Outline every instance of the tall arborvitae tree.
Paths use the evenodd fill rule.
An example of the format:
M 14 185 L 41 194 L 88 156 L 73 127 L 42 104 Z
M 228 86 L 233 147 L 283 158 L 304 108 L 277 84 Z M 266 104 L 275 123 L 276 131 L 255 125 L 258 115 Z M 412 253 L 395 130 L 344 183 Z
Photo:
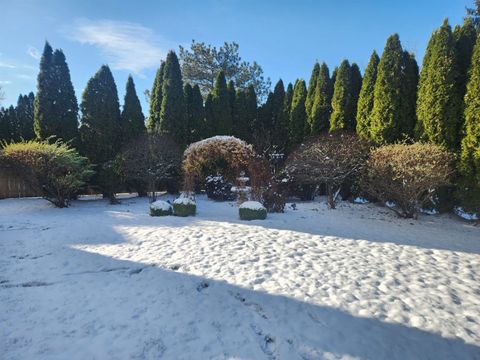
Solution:
M 337 72 L 334 88 L 334 92 L 332 100 L 332 112 L 330 122 L 330 131 L 333 131 L 345 129 L 354 129 L 355 121 L 353 109 L 353 103 L 352 80 L 351 76 L 352 74 L 351 67 L 348 60 L 343 60 Z
M 285 95 L 284 107 L 287 114 L 290 114 L 293 97 L 293 87 L 292 83 L 289 83 L 286 90 Z
M 230 103 L 230 99 L 225 77 L 225 76 L 222 70 L 217 76 L 215 86 L 213 92 L 213 108 L 215 120 L 216 135 L 230 135 L 232 132 L 232 127 L 233 123 L 232 114 Z
M 247 87 L 245 94 L 245 99 L 246 103 L 245 107 L 246 113 L 246 120 L 249 125 L 249 128 L 252 129 L 257 120 L 256 120 L 258 116 L 257 105 L 258 102 L 257 97 L 254 86 L 252 85 L 251 85 Z
M 356 63 L 352 63 L 350 68 L 351 74 L 351 85 L 352 101 L 349 110 L 350 114 L 349 117 L 353 118 L 355 123 L 354 127 L 351 129 L 355 129 L 356 123 L 356 118 L 359 95 L 361 90 L 362 84 L 362 76 L 359 68 Z
M 247 141 L 250 137 L 250 125 L 247 118 L 246 109 L 246 94 L 245 90 L 241 89 L 237 89 L 235 98 L 233 122 L 233 127 L 232 131 L 233 135 L 243 140 Z
M 462 108 L 458 80 L 457 54 L 453 34 L 447 20 L 445 20 L 442 26 L 433 33 L 428 44 L 424 58 L 419 81 L 417 107 L 417 115 L 418 119 L 416 133 L 419 138 L 437 144 L 446 146 L 451 149 L 456 149 L 459 144 L 459 133 L 462 116 Z
M 216 135 L 216 120 L 213 102 L 214 104 L 213 98 L 213 94 L 209 93 L 206 98 L 205 103 L 205 130 L 204 135 L 206 138 L 209 137 Z
M 460 166 L 461 172 L 466 181 L 466 183 L 477 188 L 480 196 L 480 33 L 477 38 L 473 53 L 465 98 L 465 135 L 461 142 L 461 164 Z
M 302 142 L 304 138 L 304 134 L 307 118 L 305 107 L 305 103 L 307 94 L 307 90 L 305 82 L 303 79 L 298 79 L 295 83 L 293 92 L 293 96 L 291 106 L 289 126 L 289 144 L 290 148 L 294 147 Z
M 35 133 L 39 139 L 45 139 L 53 136 L 68 141 L 75 139 L 78 133 L 78 106 L 65 57 L 61 50 L 56 50 L 55 53 L 47 41 L 45 45 L 40 64 L 40 71 L 38 76 L 37 89 L 37 94 L 35 98 L 34 121 Z
M 468 71 L 470 67 L 472 54 L 476 39 L 476 30 L 470 17 L 467 17 L 461 27 L 457 25 L 453 32 L 457 54 L 458 74 L 458 79 L 460 95 L 462 100 L 465 94 L 468 76 Z
M 145 133 L 146 129 L 145 124 L 145 118 L 142 111 L 140 102 L 136 92 L 135 85 L 132 77 L 129 75 L 126 85 L 126 90 L 123 109 L 121 114 L 123 135 L 123 142 L 127 143 L 136 138 L 140 135 Z
M 285 90 L 284 85 L 282 80 L 280 79 L 276 84 L 274 89 L 271 103 L 272 125 L 271 137 L 272 151 L 277 152 L 283 153 L 287 144 L 288 138 L 288 115 L 285 111 L 284 105 L 285 99 Z
M 331 101 L 329 91 L 330 93 L 330 79 L 328 66 L 323 62 L 319 71 L 315 92 L 314 102 L 311 111 L 311 135 L 317 135 L 329 128 L 329 121 L 331 114 Z
M 309 126 L 307 128 L 309 134 L 310 132 L 311 125 L 312 121 L 312 109 L 315 97 L 315 93 L 318 81 L 318 78 L 320 70 L 320 66 L 317 61 L 314 65 L 308 85 L 307 91 L 307 95 L 305 103 L 305 107 L 307 115 L 307 122 Z
M 161 133 L 169 133 L 178 145 L 185 146 L 186 144 L 186 138 L 185 140 L 186 129 L 184 108 L 183 87 L 183 82 L 179 62 L 177 56 L 174 51 L 170 51 L 166 57 L 163 79 L 161 116 L 159 129 Z
M 185 117 L 186 115 L 186 143 L 188 144 L 202 139 L 205 133 L 203 99 L 198 85 L 195 85 L 193 88 L 188 82 L 184 87 Z
M 333 71 L 332 74 L 330 81 L 330 87 L 329 98 L 329 102 L 331 103 L 333 98 L 334 88 L 337 76 L 338 70 L 338 66 L 336 66 Z
M 412 139 L 414 134 L 414 129 L 417 121 L 416 112 L 417 91 L 419 76 L 419 69 L 413 53 L 404 52 L 404 57 L 401 92 L 401 111 L 402 117 L 400 131 L 405 139 Z
M 82 101 L 80 107 L 82 112 L 80 133 L 82 142 L 82 151 L 90 160 L 93 164 L 100 165 L 113 159 L 121 147 L 121 119 L 117 89 L 111 71 L 107 65 L 103 65 L 93 77 L 88 82 L 82 96 Z
M 12 140 L 12 126 L 9 115 L 8 111 L 9 110 L 2 107 L 1 109 L 0 107 L 0 141 L 4 141 L 9 142 Z
M 22 139 L 27 140 L 31 140 L 35 138 L 34 125 L 34 95 L 32 91 L 27 95 L 20 95 L 18 99 L 17 106 L 15 110 L 19 128 L 19 135 Z
M 150 132 L 154 132 L 155 130 L 159 130 L 160 124 L 160 119 L 163 97 L 162 93 L 163 89 L 163 79 L 165 68 L 165 63 L 166 62 L 162 61 L 160 66 L 156 73 L 154 81 L 150 95 L 150 109 L 148 123 L 147 127 Z
M 377 76 L 377 70 L 380 59 L 375 50 L 373 51 L 368 64 L 365 70 L 365 74 L 363 79 L 357 107 L 357 111 L 356 120 L 357 120 L 356 131 L 358 135 L 365 139 L 370 139 L 370 121 L 374 103 L 374 89 Z
M 235 100 L 236 96 L 235 84 L 234 84 L 233 80 L 230 80 L 227 85 L 227 90 L 230 108 L 231 110 L 232 118 L 233 120 L 234 115 L 233 111 L 234 111 Z
M 403 127 L 401 123 L 404 118 L 402 112 L 402 100 L 401 102 L 404 59 L 404 54 L 398 34 L 394 34 L 387 39 L 386 45 L 378 66 L 376 83 L 374 89 L 374 103 L 370 123 L 370 133 L 371 139 L 380 144 L 395 142 L 403 137 L 402 131 Z

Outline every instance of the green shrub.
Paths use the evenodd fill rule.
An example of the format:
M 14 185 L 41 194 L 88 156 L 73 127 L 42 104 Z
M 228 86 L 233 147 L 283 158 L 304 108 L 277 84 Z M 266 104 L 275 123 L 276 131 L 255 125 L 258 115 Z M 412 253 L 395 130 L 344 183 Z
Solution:
M 267 210 L 264 206 L 257 202 L 252 201 L 248 201 L 240 205 L 239 210 L 239 215 L 241 220 L 262 220 L 266 219 L 267 214 Z
M 194 216 L 196 213 L 196 204 L 194 200 L 192 198 L 181 195 L 179 198 L 174 201 L 173 206 L 173 212 L 175 216 L 179 216 L 183 217 L 190 216 Z
M 51 144 L 47 142 L 23 141 L 23 142 L 8 144 L 4 143 L 0 152 L 0 164 L 12 170 L 15 174 L 21 178 L 33 189 L 43 194 L 43 197 L 58 207 L 67 207 L 70 201 L 84 186 L 86 182 L 93 173 L 91 166 L 88 162 L 87 158 L 80 156 L 75 149 L 71 148 L 66 144 L 59 141 Z
M 158 200 L 150 204 L 150 216 L 168 216 L 173 214 L 172 206 L 167 202 L 160 200 Z

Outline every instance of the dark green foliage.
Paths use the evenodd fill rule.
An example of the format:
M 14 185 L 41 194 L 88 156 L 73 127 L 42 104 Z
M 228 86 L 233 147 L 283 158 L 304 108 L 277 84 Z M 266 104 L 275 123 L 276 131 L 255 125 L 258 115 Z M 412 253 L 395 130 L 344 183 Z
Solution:
M 317 135 L 329 128 L 329 121 L 331 114 L 330 82 L 331 80 L 329 76 L 329 70 L 326 64 L 322 62 L 319 72 L 315 89 L 314 100 L 311 112 L 311 135 Z
M 305 102 L 305 107 L 307 115 L 307 124 L 308 122 L 307 130 L 307 134 L 311 133 L 310 132 L 312 120 L 312 110 L 315 97 L 315 93 L 318 81 L 318 78 L 320 70 L 320 66 L 318 62 L 316 62 L 313 68 L 310 79 L 308 84 L 306 101 Z
M 200 92 L 198 85 L 192 86 L 187 83 L 184 87 L 185 114 L 186 118 L 186 127 L 187 131 L 186 136 L 186 143 L 189 144 L 204 138 L 205 134 L 205 127 L 204 114 L 203 99 Z
M 235 100 L 236 94 L 235 85 L 233 81 L 234 80 L 230 80 L 227 85 L 227 90 L 229 103 L 232 114 L 232 118 L 233 116 L 233 112 L 235 104 Z
M 215 135 L 229 135 L 232 133 L 232 129 L 233 123 L 229 92 L 228 93 L 227 86 L 225 76 L 223 72 L 221 72 L 217 75 L 215 86 L 213 92 L 213 96 L 212 100 L 215 129 Z
M 374 102 L 374 89 L 377 76 L 377 70 L 380 59 L 375 50 L 373 51 L 368 64 L 365 70 L 365 74 L 363 80 L 358 102 L 356 120 L 357 120 L 356 131 L 358 135 L 365 139 L 370 139 L 370 123 Z
M 442 26 L 433 32 L 426 50 L 420 75 L 418 91 L 417 108 L 418 123 L 416 129 L 416 136 L 420 139 L 446 146 L 451 149 L 456 149 L 459 145 L 459 131 L 461 126 L 462 108 L 458 80 L 457 56 L 454 38 L 447 20 L 445 20 Z
M 395 142 L 403 137 L 402 130 L 403 129 L 402 122 L 404 119 L 402 104 L 402 87 L 404 63 L 405 58 L 398 34 L 394 34 L 387 39 L 386 45 L 378 66 L 376 83 L 374 89 L 374 103 L 370 123 L 370 138 L 379 144 Z
M 150 209 L 150 216 L 155 216 L 153 217 L 162 216 L 168 216 L 173 215 L 173 211 L 171 206 L 168 210 L 158 209 L 157 209 L 151 206 Z
M 304 79 L 298 79 L 295 84 L 291 106 L 290 115 L 288 139 L 289 137 L 289 146 L 292 147 L 299 144 L 303 141 L 307 118 L 305 107 L 305 103 L 307 91 Z
M 236 93 L 233 115 L 233 135 L 243 140 L 248 142 L 251 138 L 251 124 L 247 114 L 247 106 L 246 91 L 242 89 L 238 89 Z
M 355 122 L 354 99 L 351 67 L 348 60 L 343 60 L 338 70 L 336 77 L 332 102 L 332 113 L 330 121 L 330 131 L 353 129 L 355 128 Z
M 190 216 L 194 216 L 196 213 L 196 204 L 194 203 L 178 203 L 174 202 L 173 205 L 173 212 L 175 216 L 185 217 Z
M 362 85 L 362 76 L 359 68 L 356 63 L 352 63 L 350 68 L 351 74 L 351 90 L 352 102 L 349 109 L 350 114 L 349 117 L 355 119 L 355 125 L 352 129 L 354 130 L 356 125 L 357 106 Z
M 35 98 L 34 117 L 35 121 L 34 126 L 36 135 L 40 139 L 46 139 L 52 136 L 68 141 L 75 139 L 78 134 L 78 106 L 65 57 L 61 50 L 53 50 L 47 41 L 40 63 L 40 70 L 37 82 L 37 94 Z
M 285 90 L 284 85 L 282 80 L 280 79 L 275 86 L 271 102 L 271 114 L 272 118 L 271 137 L 272 151 L 282 153 L 284 151 L 288 141 L 288 113 L 287 113 L 284 105 L 285 101 Z
M 14 107 L 12 106 L 6 108 L 0 108 L 0 140 L 8 142 L 15 142 L 19 140 L 18 122 L 16 112 Z
M 160 66 L 156 73 L 154 81 L 150 95 L 150 110 L 147 128 L 151 132 L 158 130 L 160 125 L 160 119 L 161 109 L 163 98 L 163 93 L 162 95 L 163 87 L 163 79 L 165 67 L 165 62 L 162 61 Z
M 213 100 L 213 93 L 212 95 L 211 93 L 207 95 L 205 102 L 205 130 L 204 137 L 207 138 L 215 135 L 216 131 L 216 126 L 214 109 Z
M 145 122 L 145 118 L 142 112 L 141 105 L 135 89 L 135 85 L 131 76 L 129 76 L 126 85 L 126 92 L 125 94 L 123 110 L 121 114 L 121 119 L 123 134 L 123 143 L 126 143 L 142 134 L 146 132 Z
M 80 106 L 82 114 L 81 121 L 80 134 L 82 143 L 81 147 L 82 151 L 96 167 L 97 174 L 94 179 L 94 183 L 99 186 L 103 193 L 113 202 L 115 201 L 114 192 L 114 187 L 118 178 L 114 171 L 116 167 L 113 162 L 114 159 L 121 147 L 121 119 L 117 89 L 111 71 L 107 65 L 103 65 L 93 77 L 88 82 L 82 96 L 82 101 Z
M 165 63 L 165 67 L 163 77 L 162 98 L 162 102 L 160 118 L 160 125 L 159 130 L 161 132 L 170 134 L 177 143 L 182 146 L 186 145 L 185 135 L 187 131 L 186 127 L 184 109 L 183 86 L 182 76 L 178 59 L 174 51 L 170 51 L 167 56 Z
M 17 106 L 15 110 L 18 123 L 18 131 L 19 137 L 25 140 L 30 140 L 35 138 L 34 127 L 34 95 L 32 91 L 27 95 L 20 95 L 18 99 Z
M 246 208 L 239 207 L 239 215 L 241 220 L 262 220 L 266 219 L 267 215 L 267 211 L 265 208 L 261 209 L 255 209 L 257 210 Z
M 249 128 L 252 129 L 254 124 L 256 123 L 258 114 L 257 109 L 257 103 L 258 101 L 255 89 L 251 84 L 247 89 L 245 94 L 245 98 L 246 106 L 245 104 L 246 117 L 246 121 L 249 125 Z M 251 136 L 250 134 L 250 138 L 251 140 Z M 249 138 L 246 139 L 249 140 Z
M 467 17 L 461 27 L 457 25 L 454 30 L 453 34 L 457 53 L 458 75 L 459 90 L 461 99 L 464 97 L 468 78 L 468 71 L 470 67 L 472 54 L 476 39 L 476 30 L 470 17 Z
M 290 114 L 293 97 L 293 87 L 292 83 L 290 83 L 287 85 L 287 89 L 285 93 L 284 108 L 286 113 L 289 114 Z
M 419 69 L 417 63 L 413 54 L 404 51 L 404 57 L 401 92 L 401 111 L 402 119 L 400 125 L 400 131 L 404 139 L 405 138 L 412 139 L 416 122 L 417 122 L 416 111 L 417 91 L 419 75 Z
M 461 156 L 460 169 L 463 179 L 463 188 L 471 195 L 470 198 L 475 198 L 477 211 L 480 211 L 480 34 L 477 38 L 475 47 L 473 52 L 471 66 L 465 99 L 465 135 L 461 142 Z

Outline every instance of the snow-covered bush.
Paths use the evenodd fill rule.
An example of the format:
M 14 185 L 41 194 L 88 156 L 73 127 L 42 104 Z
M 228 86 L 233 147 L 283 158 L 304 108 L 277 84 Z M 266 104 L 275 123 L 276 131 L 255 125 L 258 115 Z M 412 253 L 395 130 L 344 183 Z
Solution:
M 196 203 L 193 196 L 191 194 L 187 193 L 182 193 L 179 198 L 176 199 L 173 203 L 173 212 L 175 216 L 179 216 L 183 217 L 190 216 L 194 216 L 196 213 Z
M 365 165 L 369 153 L 370 147 L 368 143 L 354 134 L 340 132 L 336 132 L 332 134 L 322 135 L 309 143 L 301 146 L 288 157 L 284 171 L 293 178 L 293 181 L 298 184 L 315 186 L 325 184 L 328 201 L 328 205 L 333 209 L 335 206 L 335 200 L 343 185 L 347 184 L 361 172 Z
M 172 215 L 173 213 L 172 205 L 166 201 L 158 200 L 150 204 L 150 215 L 153 216 L 165 216 Z
M 256 201 L 248 201 L 243 203 L 239 207 L 239 215 L 241 220 L 264 220 L 267 215 L 267 209 L 260 203 Z
M 219 175 L 211 175 L 206 177 L 205 182 L 205 190 L 208 198 L 219 201 L 230 201 L 235 199 L 235 195 L 232 191 L 232 184 L 226 181 L 223 176 Z
M 410 218 L 416 218 L 420 210 L 435 193 L 435 189 L 448 184 L 453 171 L 452 165 L 453 156 L 440 145 L 416 143 L 411 145 L 399 144 L 384 146 L 376 149 L 371 152 L 364 175 L 361 182 L 363 190 L 382 202 L 392 202 L 396 205 L 390 208 L 400 216 Z
M 286 201 L 288 194 L 288 179 L 284 178 L 278 179 L 274 177 L 263 192 L 262 197 L 262 203 L 267 208 L 267 212 L 274 213 L 283 213 L 285 207 Z

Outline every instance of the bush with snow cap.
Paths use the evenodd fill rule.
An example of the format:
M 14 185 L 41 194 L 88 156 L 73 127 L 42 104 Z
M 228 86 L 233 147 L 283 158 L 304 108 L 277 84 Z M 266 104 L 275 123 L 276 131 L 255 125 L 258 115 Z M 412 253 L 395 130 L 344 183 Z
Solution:
M 239 214 L 241 220 L 264 220 L 267 215 L 267 211 L 265 207 L 261 203 L 254 201 L 249 201 L 242 203 L 239 207 Z
M 165 216 L 172 215 L 173 213 L 172 205 L 166 201 L 158 200 L 150 204 L 150 215 L 153 216 Z
M 189 216 L 194 216 L 196 213 L 196 204 L 195 200 L 193 196 L 187 193 L 182 193 L 179 198 L 176 199 L 173 203 L 173 212 L 175 216 L 180 216 L 184 217 Z

